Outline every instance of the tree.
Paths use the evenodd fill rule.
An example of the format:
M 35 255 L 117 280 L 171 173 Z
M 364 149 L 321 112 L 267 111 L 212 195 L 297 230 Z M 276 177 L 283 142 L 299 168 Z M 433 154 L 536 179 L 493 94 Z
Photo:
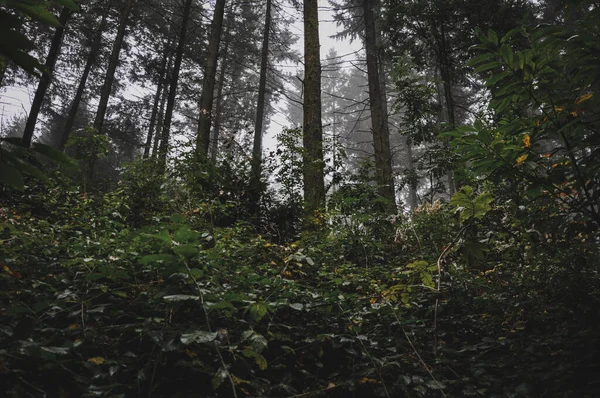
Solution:
M 251 185 L 251 197 L 250 210 L 254 215 L 258 210 L 258 203 L 261 191 L 261 174 L 262 152 L 262 140 L 264 117 L 265 99 L 267 76 L 267 67 L 269 51 L 269 39 L 271 24 L 271 8 L 272 0 L 266 0 L 266 6 L 263 39 L 261 55 L 260 78 L 258 90 L 258 95 L 256 117 L 254 131 L 254 136 L 252 156 Z
M 394 212 L 395 210 L 395 194 L 391 160 L 391 154 L 389 138 L 389 129 L 387 117 L 387 101 L 382 89 L 382 83 L 380 80 L 380 66 L 378 54 L 377 30 L 374 13 L 375 0 L 363 0 L 363 6 L 365 30 L 365 44 L 367 60 L 367 69 L 369 88 L 369 101 L 370 105 L 375 162 L 376 174 L 376 180 L 381 197 L 390 202 L 388 210 Z
M 74 124 L 85 89 L 88 82 L 88 78 L 102 44 L 102 34 L 106 26 L 106 14 L 104 14 L 99 25 L 94 39 L 89 51 L 84 69 L 79 81 L 75 96 L 72 102 L 59 143 L 59 149 L 63 150 L 67 142 L 73 128 Z
M 304 53 L 305 59 L 304 92 L 303 133 L 303 164 L 304 198 L 307 212 L 311 213 L 325 207 L 324 163 L 323 158 L 323 136 L 321 114 L 321 74 L 320 53 L 318 11 L 318 0 L 304 0 Z
M 60 26 L 56 28 L 45 64 L 46 69 L 40 79 L 28 118 L 22 138 L 22 145 L 26 147 L 30 146 L 40 110 L 52 77 L 51 75 L 59 55 L 62 43 L 65 26 L 71 15 L 72 10 L 65 6 L 62 10 L 59 19 Z
M 119 60 L 119 56 L 124 40 L 130 14 L 134 4 L 135 0 L 127 0 L 120 14 L 118 30 L 113 45 L 110 60 L 108 65 L 96 115 L 93 126 L 97 134 L 103 134 L 103 127 L 109 100 L 112 90 L 116 70 Z
M 159 172 L 164 172 L 166 165 L 170 134 L 170 129 L 173 113 L 177 88 L 185 43 L 186 39 L 187 27 L 189 20 L 192 3 L 192 0 L 186 0 L 184 5 L 178 42 L 175 54 L 175 59 L 172 73 L 170 81 L 169 93 L 166 107 L 161 140 L 158 157 L 159 161 Z
M 224 13 L 225 5 L 226 0 L 217 0 L 215 6 L 211 27 L 211 32 L 205 67 L 204 78 L 201 97 L 200 101 L 198 129 L 196 147 L 196 153 L 200 160 L 207 160 L 210 138 L 210 131 L 212 116 L 212 110 L 217 67 L 218 54 L 221 37 Z

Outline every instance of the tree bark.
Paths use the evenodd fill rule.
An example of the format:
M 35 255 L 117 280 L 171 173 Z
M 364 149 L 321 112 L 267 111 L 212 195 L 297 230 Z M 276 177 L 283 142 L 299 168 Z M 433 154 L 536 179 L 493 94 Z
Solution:
M 46 59 L 45 66 L 46 70 L 41 77 L 34 98 L 24 131 L 22 138 L 22 145 L 26 147 L 30 146 L 39 114 L 44 100 L 45 95 L 50 84 L 55 65 L 59 55 L 64 33 L 65 26 L 71 15 L 72 11 L 67 7 L 63 7 L 59 19 L 60 24 L 56 29 L 52 39 L 48 55 Z
M 250 210 L 252 214 L 258 215 L 261 190 L 262 147 L 262 134 L 264 118 L 265 98 L 269 48 L 269 38 L 271 23 L 271 0 L 267 0 L 261 57 L 261 62 L 256 116 L 254 134 L 251 170 L 251 178 L 250 187 L 251 191 Z
M 224 46 L 222 53 L 219 75 L 219 80 L 217 84 L 217 95 L 215 109 L 215 122 L 213 128 L 211 143 L 211 163 L 216 164 L 218 152 L 218 143 L 221 127 L 223 96 L 223 91 L 225 83 L 225 78 L 228 65 L 230 37 L 229 32 L 233 22 L 232 14 L 228 12 L 228 16 L 225 24 L 228 29 L 225 31 Z
M 179 76 L 185 43 L 187 30 L 192 2 L 192 0 L 186 0 L 183 11 L 181 28 L 179 36 L 169 90 L 169 94 L 166 108 L 163 128 L 158 156 L 159 162 L 159 172 L 164 173 L 166 166 L 166 160 L 169 147 L 170 131 L 170 126 L 172 119 Z
M 129 16 L 133 7 L 135 0 L 128 0 L 121 14 L 116 37 L 113 45 L 110 59 L 106 74 L 96 115 L 93 126 L 95 130 L 96 134 L 103 134 L 103 127 L 109 100 L 111 93 L 119 58 L 120 53 L 124 39 Z
M 89 75 L 94 64 L 98 53 L 101 47 L 102 39 L 102 34 L 106 26 L 106 15 L 104 15 L 98 28 L 98 31 L 91 46 L 82 75 L 79 82 L 77 90 L 67 117 L 59 145 L 59 150 L 64 150 L 65 147 L 72 130 L 85 89 Z
M 168 40 L 165 44 L 163 57 L 160 64 L 157 88 L 152 109 L 146 141 L 144 148 L 143 158 L 145 159 L 149 157 L 157 118 L 163 90 L 166 89 L 165 79 L 165 75 L 167 72 L 167 65 L 169 57 L 171 43 Z
M 217 0 L 211 25 L 211 32 L 204 76 L 203 87 L 200 103 L 196 153 L 200 160 L 207 160 L 210 137 L 210 132 L 212 112 L 218 55 L 223 23 L 225 4 L 225 0 Z
M 303 174 L 305 210 L 310 214 L 319 209 L 325 208 L 325 195 L 323 149 L 323 132 L 321 114 L 321 73 L 318 16 L 318 0 L 304 0 L 304 48 L 305 68 L 304 91 L 303 140 Z
M 0 55 L 0 87 L 2 87 L 4 77 L 5 77 L 7 66 L 7 59 L 3 56 Z
M 374 4 L 373 0 L 364 0 L 365 44 L 367 60 L 367 70 L 369 90 L 369 98 L 371 113 L 372 129 L 375 161 L 376 175 L 376 182 L 378 186 L 379 195 L 390 203 L 386 210 L 391 212 L 395 211 L 395 193 L 391 162 L 391 151 L 389 137 L 389 129 L 387 121 L 387 104 L 383 99 L 380 77 L 380 69 L 378 57 L 377 40 L 377 33 L 375 23 L 374 10 L 373 12 Z
M 409 192 L 408 197 L 408 204 L 410 210 L 414 210 L 418 205 L 417 190 L 417 185 L 409 181 L 408 188 Z M 411 176 L 414 172 L 414 163 L 412 145 L 412 140 L 408 137 L 406 138 L 407 160 L 407 169 L 411 172 Z

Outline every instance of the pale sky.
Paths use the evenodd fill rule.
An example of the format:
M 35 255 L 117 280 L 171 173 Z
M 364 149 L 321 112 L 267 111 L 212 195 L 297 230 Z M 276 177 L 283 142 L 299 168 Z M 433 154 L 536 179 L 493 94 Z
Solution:
M 330 49 L 334 48 L 340 56 L 347 54 L 342 60 L 351 61 L 356 59 L 356 52 L 362 48 L 361 40 L 356 40 L 352 43 L 345 41 L 338 41 L 331 38 L 338 30 L 333 20 L 333 16 L 326 1 L 320 0 L 319 21 L 321 48 L 321 59 L 325 58 Z M 21 115 L 26 116 L 31 106 L 36 86 L 24 87 L 16 87 L 4 87 L 0 89 L 0 131 L 3 131 L 5 126 L 13 116 Z M 274 105 L 278 112 L 272 117 L 270 127 L 264 138 L 264 152 L 275 147 L 275 135 L 280 132 L 283 127 L 289 124 L 285 116 L 286 104 L 283 100 Z M 296 47 L 301 55 L 303 51 L 303 22 L 300 15 L 297 22 L 290 27 L 292 33 L 299 37 Z M 287 72 L 303 69 L 302 65 L 289 64 L 284 70 Z M 287 6 L 286 10 L 290 12 L 296 12 Z

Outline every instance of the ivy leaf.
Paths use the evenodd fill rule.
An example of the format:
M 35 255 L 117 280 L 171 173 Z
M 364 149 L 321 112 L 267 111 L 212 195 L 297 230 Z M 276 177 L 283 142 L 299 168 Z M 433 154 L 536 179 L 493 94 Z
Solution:
M 169 254 L 153 254 L 151 255 L 147 255 L 143 257 L 139 260 L 139 264 L 146 265 L 154 263 L 173 264 L 179 260 L 176 256 Z
M 195 301 L 199 301 L 200 300 L 200 296 L 186 295 L 181 294 L 179 295 L 174 295 L 164 296 L 163 299 L 170 302 L 187 301 L 191 300 Z
M 189 333 L 181 334 L 180 340 L 184 345 L 188 345 L 192 343 L 207 343 L 212 341 L 217 338 L 218 332 L 212 332 L 200 330 Z
M 213 377 L 211 381 L 212 388 L 215 390 L 219 388 L 222 383 L 226 380 L 228 376 L 228 372 L 225 368 L 221 367 L 220 367 L 216 374 Z

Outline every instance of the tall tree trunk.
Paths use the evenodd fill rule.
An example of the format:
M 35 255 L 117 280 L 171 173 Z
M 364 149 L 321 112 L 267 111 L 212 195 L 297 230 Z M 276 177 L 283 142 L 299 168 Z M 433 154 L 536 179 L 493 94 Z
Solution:
M 46 70 L 41 77 L 34 98 L 32 105 L 26 124 L 22 138 L 22 146 L 30 147 L 37 119 L 43 103 L 45 95 L 49 86 L 57 59 L 59 54 L 66 24 L 70 17 L 72 12 L 68 7 L 63 7 L 59 19 L 60 24 L 56 29 L 52 39 L 48 55 L 45 64 Z
M 271 23 L 271 0 L 266 0 L 266 11 L 263 37 L 258 95 L 257 106 L 257 110 L 255 123 L 251 170 L 251 178 L 250 187 L 251 191 L 250 210 L 252 214 L 258 215 L 261 190 L 262 147 L 262 135 L 264 116 L 267 70 L 268 65 L 269 39 Z
M 215 8 L 213 18 L 211 25 L 211 32 L 204 76 L 202 93 L 200 102 L 199 117 L 197 140 L 196 153 L 200 159 L 207 160 L 210 137 L 210 130 L 211 124 L 215 82 L 219 47 L 222 30 L 225 5 L 226 0 L 216 0 Z
M 317 210 L 325 207 L 324 163 L 323 158 L 323 137 L 321 99 L 321 72 L 318 15 L 318 0 L 304 0 L 304 48 L 305 68 L 304 91 L 303 134 L 303 164 L 304 198 L 306 210 L 309 214 Z
M 103 134 L 103 127 L 109 100 L 111 93 L 120 53 L 124 39 L 129 16 L 131 12 L 135 0 L 127 0 L 125 7 L 121 13 L 116 37 L 113 45 L 110 59 L 105 78 L 97 111 L 93 126 L 95 130 L 96 134 Z
M 409 193 L 408 196 L 408 203 L 410 210 L 414 210 L 418 206 L 417 189 L 417 184 L 410 179 L 408 186 Z M 414 173 L 414 162 L 412 146 L 412 142 L 411 138 L 407 137 L 406 139 L 407 159 L 407 168 L 410 172 L 412 177 Z
M 158 119 L 156 123 L 156 132 L 154 135 L 154 141 L 152 151 L 152 157 L 157 159 L 159 152 L 159 145 L 161 141 L 162 135 L 164 128 L 165 107 L 169 95 L 169 91 L 168 89 L 170 86 L 173 67 L 174 57 L 175 54 L 172 53 L 169 58 L 168 64 L 166 70 L 165 78 L 163 83 L 164 87 L 161 97 L 160 107 L 158 115 Z
M 163 52 L 164 51 L 160 66 L 158 79 L 157 88 L 152 109 L 146 141 L 144 148 L 143 158 L 145 159 L 149 157 L 153 138 L 156 125 L 156 121 L 162 96 L 163 89 L 166 89 L 165 79 L 165 75 L 167 72 L 167 67 L 170 51 L 170 41 L 166 41 Z
M 63 150 L 65 147 L 72 130 L 85 89 L 89 75 L 94 64 L 98 53 L 101 47 L 102 39 L 102 34 L 106 26 L 106 14 L 102 18 L 95 37 L 90 49 L 83 72 L 81 77 L 65 123 L 64 129 L 59 144 L 59 149 Z
M 439 25 L 439 31 L 437 40 L 438 44 L 438 63 L 442 85 L 442 91 L 441 95 L 443 99 L 443 120 L 449 124 L 451 129 L 456 126 L 455 107 L 454 99 L 452 91 L 453 85 L 453 79 L 451 67 L 449 60 L 449 51 L 447 46 L 446 37 L 445 26 L 442 21 Z M 447 172 L 448 186 L 448 193 L 451 197 L 456 191 L 453 169 L 449 169 Z M 450 145 L 449 139 L 445 139 L 446 146 Z M 443 17 L 441 15 L 439 20 L 443 21 Z
M 186 0 L 182 16 L 181 30 L 179 35 L 174 64 L 170 83 L 169 92 L 165 114 L 164 123 L 161 137 L 161 141 L 158 155 L 159 163 L 159 172 L 164 173 L 166 166 L 166 160 L 169 147 L 170 131 L 170 126 L 172 119 L 179 76 L 185 43 L 188 23 L 192 4 L 192 0 Z
M 228 65 L 228 55 L 230 40 L 230 31 L 233 21 L 233 14 L 229 11 L 225 24 L 226 28 L 224 40 L 224 47 L 222 52 L 219 76 L 219 80 L 217 84 L 217 97 L 215 107 L 215 120 L 211 142 L 211 161 L 214 165 L 217 159 L 218 151 L 218 143 L 221 127 L 223 96 L 223 91 L 225 82 L 225 78 Z
M 387 103 L 384 102 L 381 87 L 377 43 L 377 37 L 374 14 L 374 4 L 373 0 L 364 0 L 365 44 L 367 59 L 367 69 L 372 126 L 376 174 L 376 181 L 380 196 L 384 198 L 389 202 L 389 206 L 384 210 L 392 212 L 395 211 L 395 193 L 391 162 L 391 151 L 389 139 L 389 129 L 387 121 Z

